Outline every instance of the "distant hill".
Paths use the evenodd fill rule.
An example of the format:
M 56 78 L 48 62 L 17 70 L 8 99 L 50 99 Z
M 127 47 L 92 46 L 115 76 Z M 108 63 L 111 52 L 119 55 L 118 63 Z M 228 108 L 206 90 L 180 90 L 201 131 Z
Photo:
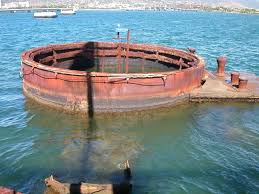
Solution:
M 212 6 L 219 6 L 230 7 L 234 7 L 243 8 L 241 7 L 254 8 L 259 9 L 259 0 L 193 0 L 193 2 L 198 2 L 206 4 Z
M 97 4 L 106 3 L 104 4 L 115 3 L 128 3 L 132 5 L 136 4 L 143 3 L 143 2 L 148 4 L 150 1 L 150 4 L 159 3 L 168 3 L 177 4 L 175 3 L 201 4 L 218 7 L 219 6 L 235 8 L 254 8 L 259 9 L 259 0 L 2 0 L 2 3 L 9 2 L 24 1 L 28 1 L 33 5 L 46 5 L 47 1 L 50 4 L 83 4 L 92 3 L 96 2 Z

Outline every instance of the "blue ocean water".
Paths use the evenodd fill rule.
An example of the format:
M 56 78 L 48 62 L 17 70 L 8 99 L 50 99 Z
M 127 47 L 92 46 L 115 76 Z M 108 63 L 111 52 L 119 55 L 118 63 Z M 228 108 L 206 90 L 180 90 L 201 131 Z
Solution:
M 93 40 L 98 41 L 111 41 L 115 34 L 115 29 L 118 23 L 132 29 L 132 42 L 161 44 L 184 49 L 191 47 L 196 48 L 199 54 L 205 58 L 208 69 L 214 71 L 216 67 L 216 57 L 225 54 L 228 58 L 227 70 L 239 70 L 253 72 L 259 75 L 259 15 L 254 15 L 196 12 L 159 12 L 91 11 L 79 12 L 74 16 L 60 16 L 55 19 L 34 19 L 31 13 L 0 13 L 0 131 L 0 185 L 12 187 L 26 193 L 42 193 L 44 189 L 44 178 L 53 174 L 61 181 L 70 182 L 86 181 L 93 182 L 107 182 L 117 178 L 118 164 L 127 158 L 132 162 L 134 193 L 259 193 L 259 106 L 255 104 L 194 104 L 159 110 L 117 114 L 103 114 L 97 115 L 91 120 L 82 115 L 73 115 L 45 107 L 25 98 L 22 92 L 22 82 L 19 77 L 20 63 L 20 54 L 24 51 L 34 47 L 50 44 Z

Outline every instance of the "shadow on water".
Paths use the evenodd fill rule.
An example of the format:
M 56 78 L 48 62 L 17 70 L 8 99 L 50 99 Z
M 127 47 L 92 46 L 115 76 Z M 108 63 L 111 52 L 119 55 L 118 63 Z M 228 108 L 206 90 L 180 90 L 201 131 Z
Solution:
M 82 59 L 81 55 L 77 57 L 76 56 L 71 67 L 72 70 L 79 70 L 86 69 L 86 77 L 87 83 L 86 81 L 87 95 L 86 93 L 87 98 L 88 110 L 87 109 L 88 116 L 86 119 L 88 122 L 88 126 L 89 127 L 84 130 L 85 140 L 84 145 L 81 153 L 82 157 L 80 162 L 81 166 L 81 172 L 87 176 L 92 169 L 92 165 L 90 160 L 92 149 L 91 139 L 94 139 L 96 135 L 97 125 L 94 115 L 93 89 L 93 85 L 91 76 L 91 72 L 88 72 L 87 69 L 92 68 L 96 65 L 98 66 L 100 65 L 98 63 L 96 64 L 94 53 L 95 51 L 95 46 L 93 42 L 86 43 L 83 49 L 84 53 L 87 49 L 87 54 L 82 56 L 84 57 Z M 80 193 L 80 188 L 81 184 L 71 184 L 70 189 L 70 193 Z
M 87 83 L 86 81 L 87 95 L 86 93 L 87 98 L 88 110 L 87 109 L 88 116 L 86 119 L 88 123 L 88 127 L 84 130 L 85 140 L 82 151 L 81 155 L 82 155 L 80 163 L 81 165 L 81 173 L 85 174 L 85 177 L 89 177 L 92 173 L 95 174 L 101 172 L 94 172 L 94 165 L 91 160 L 91 153 L 93 153 L 93 149 L 92 140 L 97 137 L 96 131 L 98 127 L 97 125 L 97 121 L 94 115 L 94 88 L 93 90 L 94 85 L 91 74 L 88 69 L 95 67 L 97 72 L 100 71 L 99 59 L 95 57 L 96 47 L 96 43 L 90 42 L 86 43 L 83 49 L 84 54 L 76 57 L 72 65 L 71 64 L 71 69 L 75 70 L 79 70 L 86 69 L 86 77 Z M 79 194 L 81 193 L 80 189 L 81 185 L 80 183 L 78 184 L 70 184 L 70 194 Z M 119 193 L 116 189 L 115 184 L 112 190 L 114 194 Z M 112 181 L 111 179 L 111 184 L 114 184 Z M 104 169 L 107 167 L 103 167 Z M 84 58 L 79 58 L 82 57 Z
M 86 93 L 87 98 L 88 110 L 87 109 L 88 117 L 89 118 L 86 118 L 88 122 L 88 128 L 83 131 L 85 131 L 86 141 L 84 146 L 82 155 L 83 155 L 81 163 L 83 165 L 81 169 L 85 169 L 84 164 L 90 165 L 90 160 L 89 160 L 92 147 L 91 143 L 91 139 L 96 137 L 96 133 L 97 125 L 96 121 L 94 117 L 94 104 L 93 100 L 94 96 L 93 91 L 93 85 L 91 76 L 91 72 L 88 72 L 86 69 L 86 73 L 87 83 L 86 81 L 87 95 Z M 87 53 L 83 58 L 83 64 L 84 64 L 88 67 L 92 67 L 96 65 L 99 66 L 99 63 L 95 64 L 95 55 L 94 57 L 95 49 L 95 44 L 92 42 L 88 42 L 90 43 L 86 43 L 83 49 L 83 52 L 87 51 Z M 76 60 L 75 60 L 71 67 L 75 69 L 79 69 L 83 65 Z

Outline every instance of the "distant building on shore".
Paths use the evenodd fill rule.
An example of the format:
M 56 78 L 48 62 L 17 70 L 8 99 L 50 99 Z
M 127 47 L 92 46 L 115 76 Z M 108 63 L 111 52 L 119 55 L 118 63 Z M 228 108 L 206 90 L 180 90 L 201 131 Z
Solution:
M 13 2 L 5 3 L 2 7 L 1 0 L 0 1 L 0 8 L 6 9 L 19 8 L 29 8 L 30 6 L 30 5 L 29 1 Z

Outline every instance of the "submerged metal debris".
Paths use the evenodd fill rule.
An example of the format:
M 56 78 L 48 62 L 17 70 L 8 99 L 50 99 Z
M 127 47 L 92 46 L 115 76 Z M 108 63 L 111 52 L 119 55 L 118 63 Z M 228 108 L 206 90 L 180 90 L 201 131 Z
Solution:
M 23 194 L 12 189 L 1 187 L 0 188 L 0 194 Z
M 74 184 L 66 183 L 62 183 L 56 180 L 55 180 L 53 176 L 49 176 L 51 177 L 45 179 L 45 183 L 47 187 L 51 189 L 55 192 L 59 194 L 95 194 L 93 193 L 100 194 L 126 194 L 131 193 L 132 188 L 131 177 L 132 176 L 130 166 L 128 161 L 127 160 L 124 164 L 123 171 L 125 178 L 121 183 L 117 184 L 96 184 L 82 183 Z M 48 191 L 46 192 L 50 192 L 52 191 Z

